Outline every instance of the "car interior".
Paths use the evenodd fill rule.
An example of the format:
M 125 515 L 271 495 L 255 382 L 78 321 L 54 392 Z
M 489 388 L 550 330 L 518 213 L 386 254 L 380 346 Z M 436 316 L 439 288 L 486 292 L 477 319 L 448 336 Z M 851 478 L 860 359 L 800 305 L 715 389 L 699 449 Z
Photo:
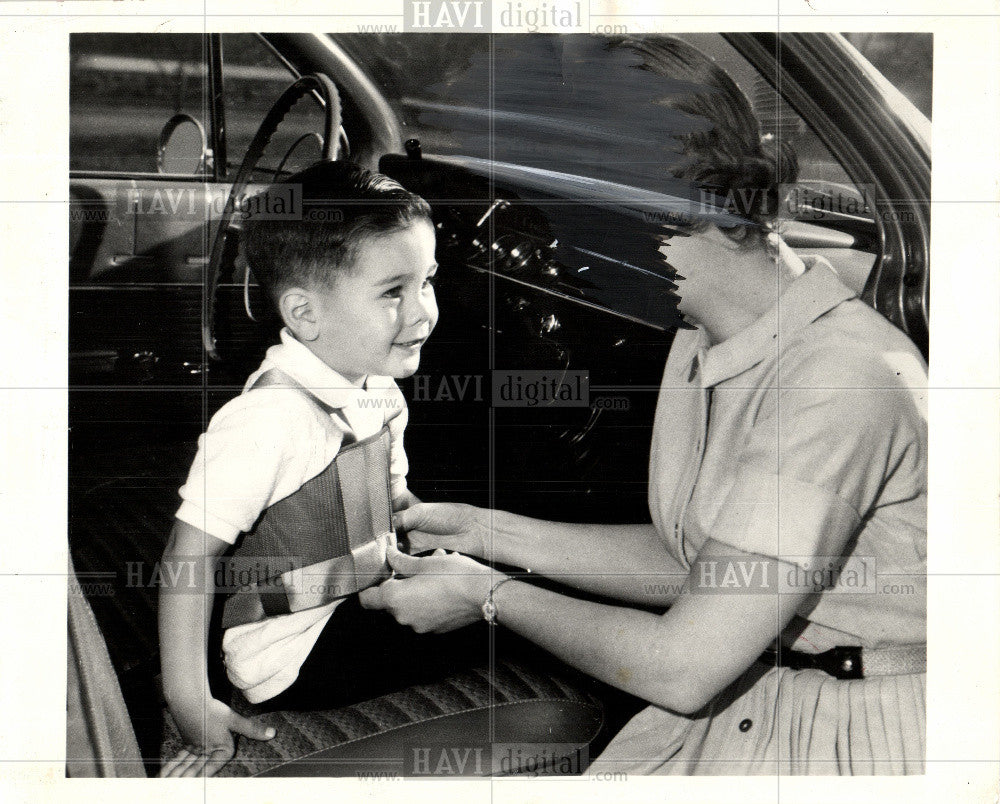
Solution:
M 273 181 L 321 160 L 349 159 L 382 171 L 431 202 L 438 241 L 440 320 L 416 376 L 400 383 L 411 410 L 406 439 L 411 488 L 421 499 L 466 502 L 561 521 L 647 522 L 646 481 L 649 438 L 662 366 L 670 347 L 678 284 L 658 249 L 695 200 L 661 179 L 662 142 L 619 114 L 587 130 L 582 119 L 625 66 L 601 67 L 609 48 L 603 37 L 393 37 L 287 34 L 74 34 L 70 41 L 69 542 L 71 559 L 117 681 L 146 775 L 182 746 L 158 690 L 157 568 L 199 434 L 218 407 L 237 394 L 277 334 L 277 324 L 239 250 L 240 202 Z M 415 745 L 557 744 L 566 756 L 594 755 L 644 702 L 581 674 L 540 651 L 331 711 L 261 713 L 231 690 L 220 661 L 212 663 L 216 696 L 279 730 L 270 742 L 244 741 L 221 775 L 342 776 L 376 770 L 401 772 L 402 752 Z M 711 53 L 752 98 L 766 135 L 793 138 L 802 162 L 797 205 L 786 224 L 785 240 L 799 252 L 827 256 L 847 284 L 901 326 L 926 350 L 927 262 L 911 242 L 927 235 L 924 218 L 889 227 L 874 210 L 886 187 L 857 170 L 857 137 L 836 138 L 805 99 L 814 76 L 788 82 L 789 97 L 774 92 L 778 72 L 798 70 L 794 55 L 833 46 L 807 39 L 779 61 L 762 38 L 692 33 L 691 42 Z M 588 372 L 591 406 L 495 406 L 495 371 Z M 496 98 L 486 93 L 489 65 L 495 70 Z M 570 85 L 557 94 L 556 69 Z M 644 75 L 641 93 L 657 92 Z M 217 616 L 211 640 L 222 639 Z M 859 111 L 856 126 L 873 126 Z

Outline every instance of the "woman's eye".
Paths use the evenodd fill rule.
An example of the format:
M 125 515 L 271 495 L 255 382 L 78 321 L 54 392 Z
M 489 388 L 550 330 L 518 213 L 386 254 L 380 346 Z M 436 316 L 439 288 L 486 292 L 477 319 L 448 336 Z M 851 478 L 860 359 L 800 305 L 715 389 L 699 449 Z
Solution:
M 391 288 L 383 293 L 383 296 L 389 298 L 399 298 L 402 294 L 404 288 L 400 285 Z
M 432 287 L 436 284 L 437 278 L 437 274 L 433 274 L 427 276 L 424 281 L 423 287 Z

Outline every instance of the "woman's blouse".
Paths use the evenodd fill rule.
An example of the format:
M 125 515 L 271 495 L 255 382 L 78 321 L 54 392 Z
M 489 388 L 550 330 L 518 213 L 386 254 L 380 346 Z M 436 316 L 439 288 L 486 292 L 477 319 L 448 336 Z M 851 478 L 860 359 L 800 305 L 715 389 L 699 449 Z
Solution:
M 703 330 L 679 330 L 667 362 L 658 402 L 650 460 L 649 502 L 652 520 L 671 554 L 688 566 L 708 537 L 744 552 L 786 563 L 719 562 L 695 582 L 733 591 L 807 586 L 815 592 L 799 610 L 796 650 L 822 650 L 835 644 L 915 644 L 925 642 L 926 582 L 926 365 L 913 343 L 842 284 L 832 269 L 820 263 L 793 282 L 769 312 L 742 332 L 711 348 Z

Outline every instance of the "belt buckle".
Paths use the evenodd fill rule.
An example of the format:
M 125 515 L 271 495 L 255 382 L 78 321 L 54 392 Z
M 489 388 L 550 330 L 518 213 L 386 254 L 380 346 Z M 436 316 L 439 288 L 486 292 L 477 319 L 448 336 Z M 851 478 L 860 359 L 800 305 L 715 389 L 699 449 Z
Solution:
M 863 679 L 862 647 L 856 646 L 836 646 L 831 649 L 820 654 L 817 658 L 822 669 L 836 678 L 843 680 Z
M 757 661 L 769 666 L 780 666 L 795 670 L 812 669 L 820 670 L 840 680 L 863 679 L 862 647 L 857 646 L 837 646 L 821 653 L 806 653 L 789 650 L 776 651 L 772 649 L 765 649 Z

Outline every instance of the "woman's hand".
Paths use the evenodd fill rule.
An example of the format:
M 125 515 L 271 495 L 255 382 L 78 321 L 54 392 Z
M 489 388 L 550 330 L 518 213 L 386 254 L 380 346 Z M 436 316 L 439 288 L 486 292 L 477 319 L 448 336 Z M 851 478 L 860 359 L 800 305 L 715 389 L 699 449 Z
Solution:
M 465 556 L 449 554 L 439 548 L 432 556 L 416 557 L 404 554 L 390 546 L 386 554 L 390 564 L 396 572 L 405 577 L 390 578 L 380 585 L 363 590 L 358 599 L 364 608 L 386 610 L 401 624 L 410 626 L 418 633 L 443 633 L 473 623 L 482 617 L 482 605 L 493 585 L 503 577 L 489 568 Z
M 440 547 L 449 550 L 486 558 L 489 528 L 487 522 L 488 511 L 465 504 L 441 503 L 417 503 L 393 516 L 393 525 L 406 531 L 411 553 L 416 553 Z
M 210 697 L 204 706 L 185 704 L 170 708 L 185 745 L 177 755 L 162 767 L 159 777 L 187 777 L 214 776 L 235 754 L 236 745 L 234 732 L 253 739 L 266 740 L 273 738 L 276 733 L 274 729 L 254 722 L 239 715 L 221 701 Z

